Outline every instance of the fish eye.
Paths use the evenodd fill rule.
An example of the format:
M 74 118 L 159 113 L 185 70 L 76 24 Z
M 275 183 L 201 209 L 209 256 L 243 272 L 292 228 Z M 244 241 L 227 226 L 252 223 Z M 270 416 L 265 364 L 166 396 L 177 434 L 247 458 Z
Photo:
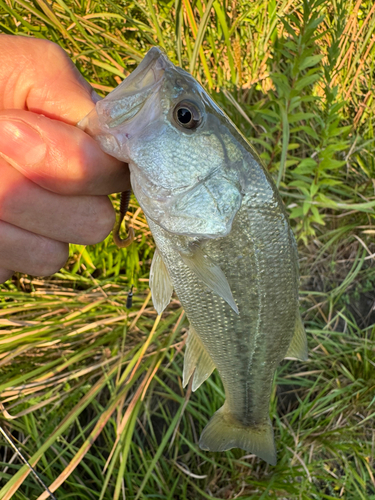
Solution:
M 183 128 L 192 130 L 197 128 L 201 124 L 202 120 L 202 115 L 197 105 L 191 101 L 183 100 L 178 103 L 175 107 L 173 111 L 173 116 L 176 123 Z

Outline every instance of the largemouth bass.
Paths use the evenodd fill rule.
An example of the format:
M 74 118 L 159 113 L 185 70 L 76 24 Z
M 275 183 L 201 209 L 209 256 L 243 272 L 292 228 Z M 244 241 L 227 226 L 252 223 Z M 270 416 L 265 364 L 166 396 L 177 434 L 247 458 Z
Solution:
M 192 388 L 193 392 L 217 369 L 224 385 L 226 398 L 224 405 L 215 413 L 202 432 L 199 444 L 203 450 L 222 451 L 238 447 L 253 453 L 271 464 L 276 464 L 276 453 L 269 413 L 269 405 L 275 371 L 282 358 L 291 357 L 303 360 L 307 358 L 306 338 L 299 312 L 298 293 L 298 259 L 295 240 L 289 225 L 287 214 L 274 183 L 255 151 L 231 121 L 190 74 L 172 64 L 161 50 L 154 47 L 147 54 L 135 71 L 111 93 L 81 122 L 80 126 L 97 139 L 104 151 L 129 164 L 132 187 L 136 197 L 145 214 L 157 247 L 151 267 L 150 282 L 154 306 L 160 314 L 168 304 L 174 289 L 186 312 L 190 325 L 184 362 L 183 386 L 193 377 Z

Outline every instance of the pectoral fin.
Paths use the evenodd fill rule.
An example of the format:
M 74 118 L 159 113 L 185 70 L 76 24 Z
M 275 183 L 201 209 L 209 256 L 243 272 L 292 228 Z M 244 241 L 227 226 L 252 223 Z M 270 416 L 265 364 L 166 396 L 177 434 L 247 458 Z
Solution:
M 167 269 L 162 259 L 158 250 L 156 248 L 150 270 L 150 285 L 153 303 L 158 314 L 162 313 L 169 303 L 173 292 L 173 286 Z
M 211 374 L 215 367 L 215 366 L 211 358 L 205 349 L 195 330 L 190 326 L 184 360 L 183 377 L 183 388 L 187 385 L 194 371 L 194 375 L 192 387 L 192 391 L 195 391 Z
M 296 322 L 294 334 L 287 352 L 285 357 L 292 358 L 296 358 L 304 361 L 308 359 L 308 355 L 307 340 L 305 331 L 300 314 L 298 311 Z
M 213 262 L 197 245 L 194 249 L 192 254 L 188 255 L 181 252 L 180 254 L 183 261 L 196 275 L 203 283 L 215 293 L 224 299 L 238 315 L 239 313 L 238 309 L 233 297 L 228 281 L 220 267 Z

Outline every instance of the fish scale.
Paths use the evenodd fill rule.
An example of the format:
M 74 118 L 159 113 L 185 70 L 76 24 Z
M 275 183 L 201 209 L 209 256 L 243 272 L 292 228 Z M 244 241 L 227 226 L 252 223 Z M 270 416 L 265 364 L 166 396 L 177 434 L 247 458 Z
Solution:
M 174 66 L 160 49 L 154 47 L 130 76 L 102 101 L 98 101 L 95 108 L 79 125 L 96 138 L 104 151 L 129 164 L 133 190 L 144 212 L 157 246 L 150 271 L 150 285 L 154 305 L 160 315 L 167 306 L 174 289 L 184 308 L 190 324 L 185 353 L 183 377 L 184 387 L 192 377 L 192 390 L 196 391 L 216 367 L 223 382 L 226 400 L 203 429 L 199 444 L 203 450 L 221 451 L 239 447 L 256 454 L 271 464 L 276 464 L 276 453 L 269 413 L 269 405 L 276 368 L 285 356 L 303 359 L 307 358 L 307 343 L 298 308 L 298 258 L 295 240 L 290 228 L 285 209 L 273 181 L 254 150 L 230 120 L 191 76 L 180 68 Z

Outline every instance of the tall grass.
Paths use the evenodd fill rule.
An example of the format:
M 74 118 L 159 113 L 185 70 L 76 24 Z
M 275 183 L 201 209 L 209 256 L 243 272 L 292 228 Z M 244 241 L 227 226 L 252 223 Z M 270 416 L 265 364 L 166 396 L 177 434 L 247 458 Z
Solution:
M 199 434 L 211 415 L 223 403 L 223 388 L 216 372 L 196 393 L 182 390 L 181 373 L 187 323 L 179 303 L 175 299 L 160 319 L 153 309 L 148 288 L 148 273 L 154 246 L 145 220 L 134 199 L 128 215 L 137 231 L 136 244 L 119 252 L 109 238 L 95 247 L 72 246 L 70 260 L 61 272 L 46 280 L 19 275 L 0 288 L 0 367 L 1 423 L 57 498 L 108 499 L 282 498 L 291 499 L 375 499 L 374 461 L 375 339 L 373 304 L 375 276 L 373 262 L 374 209 L 373 98 L 375 7 L 371 1 L 276 0 L 232 1 L 88 1 L 0 0 L 0 30 L 5 33 L 46 38 L 63 47 L 92 86 L 103 96 L 133 70 L 151 45 L 161 45 L 173 61 L 193 73 L 257 148 L 280 188 L 299 241 L 302 279 L 301 305 L 309 339 L 310 357 L 306 363 L 285 361 L 278 371 L 271 404 L 279 461 L 275 468 L 237 449 L 224 453 L 203 453 L 197 446 Z M 1 450 L 0 499 L 44 499 L 47 495 L 4 440 Z M 131 283 L 136 291 L 131 311 L 124 308 Z

